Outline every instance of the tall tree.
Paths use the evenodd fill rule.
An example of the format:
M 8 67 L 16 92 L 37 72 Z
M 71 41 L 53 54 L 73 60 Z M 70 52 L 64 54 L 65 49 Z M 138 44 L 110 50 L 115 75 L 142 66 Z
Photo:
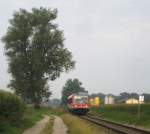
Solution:
M 73 79 L 68 79 L 65 84 L 62 90 L 62 96 L 61 101 L 62 99 L 62 104 L 65 105 L 67 104 L 67 97 L 73 93 L 83 92 L 86 90 L 82 87 L 82 83 L 77 79 L 75 79 L 71 80 Z
M 57 11 L 55 8 L 54 10 L 43 8 L 42 7 L 38 9 L 34 7 L 30 12 L 24 9 L 20 9 L 20 11 L 14 13 L 13 17 L 10 21 L 10 25 L 5 35 L 2 40 L 5 44 L 5 52 L 8 58 L 9 66 L 9 73 L 11 73 L 12 79 L 9 86 L 18 94 L 23 98 L 30 98 L 34 104 L 35 107 L 39 107 L 42 97 L 49 95 L 49 91 L 46 85 L 48 80 L 54 80 L 60 76 L 61 72 L 68 71 L 73 68 L 75 63 L 72 59 L 72 54 L 64 46 L 64 38 L 63 31 L 59 30 L 57 24 L 53 23 L 57 16 Z

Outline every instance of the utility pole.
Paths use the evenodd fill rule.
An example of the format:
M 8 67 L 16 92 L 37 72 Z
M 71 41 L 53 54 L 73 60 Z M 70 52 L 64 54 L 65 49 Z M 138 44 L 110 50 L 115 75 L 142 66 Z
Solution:
M 141 104 L 139 100 L 138 102 L 138 118 L 140 121 L 141 113 Z
M 144 96 L 143 95 L 139 95 L 138 108 L 138 118 L 140 121 L 141 117 L 141 103 L 145 102 L 144 101 Z

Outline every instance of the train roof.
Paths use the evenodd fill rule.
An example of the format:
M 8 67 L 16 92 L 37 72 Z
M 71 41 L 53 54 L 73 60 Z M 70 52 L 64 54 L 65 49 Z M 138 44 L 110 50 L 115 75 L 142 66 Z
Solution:
M 72 98 L 74 96 L 88 96 L 88 92 L 80 92 L 78 93 L 74 93 L 69 96 L 68 95 L 68 99 Z

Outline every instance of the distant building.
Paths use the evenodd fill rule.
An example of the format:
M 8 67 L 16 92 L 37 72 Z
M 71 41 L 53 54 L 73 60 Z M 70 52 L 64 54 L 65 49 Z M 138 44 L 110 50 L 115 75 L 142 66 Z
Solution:
M 129 99 L 128 99 L 124 102 L 127 104 L 138 104 L 139 101 L 137 99 L 131 98 Z
M 139 104 L 140 103 L 141 104 L 145 102 L 139 102 L 139 100 L 134 98 L 124 98 L 126 99 L 119 100 L 118 99 L 116 103 L 125 104 Z
M 106 95 L 108 96 L 105 96 L 105 102 L 104 100 L 105 104 L 114 104 L 115 103 L 114 98 L 114 97 L 110 95 Z
M 89 101 L 91 106 L 100 106 L 100 98 L 98 97 L 93 97 L 95 98 L 90 98 Z

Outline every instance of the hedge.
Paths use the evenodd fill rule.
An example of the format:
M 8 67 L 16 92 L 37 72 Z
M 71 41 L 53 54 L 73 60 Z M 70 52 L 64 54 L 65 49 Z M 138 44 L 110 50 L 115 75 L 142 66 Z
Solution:
M 24 104 L 18 96 L 12 93 L 6 91 L 0 90 L 0 120 L 1 124 L 3 122 L 8 122 L 13 123 L 18 121 L 22 118 L 24 110 L 25 110 L 25 106 Z

